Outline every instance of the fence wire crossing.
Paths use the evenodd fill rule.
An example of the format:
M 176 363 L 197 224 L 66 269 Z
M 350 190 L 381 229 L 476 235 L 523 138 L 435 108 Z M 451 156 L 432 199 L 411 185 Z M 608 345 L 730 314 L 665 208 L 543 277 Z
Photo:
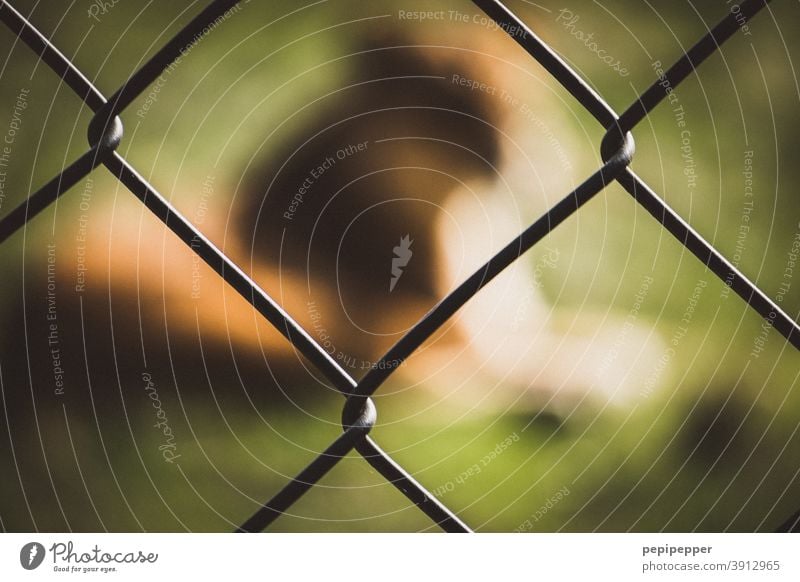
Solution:
M 493 20 L 558 81 L 607 130 L 600 146 L 603 165 L 437 304 L 358 381 L 347 373 L 285 310 L 183 216 L 116 151 L 123 137 L 123 124 L 118 116 L 171 65 L 196 35 L 237 4 L 238 0 L 213 0 L 108 98 L 20 13 L 5 0 L 0 0 L 0 19 L 67 84 L 95 114 L 87 129 L 90 149 L 0 220 L 0 244 L 6 240 L 55 200 L 102 164 L 137 198 L 264 317 L 346 397 L 342 417 L 343 433 L 236 530 L 240 532 L 262 531 L 285 512 L 344 457 L 354 450 L 443 530 L 450 532 L 470 532 L 470 528 L 379 447 L 369 435 L 378 415 L 371 396 L 404 360 L 491 280 L 615 180 L 664 227 L 795 347 L 800 350 L 800 326 L 703 238 L 629 168 L 635 150 L 631 131 L 668 95 L 663 87 L 676 87 L 771 0 L 743 0 L 738 13 L 729 13 L 628 107 L 620 116 L 572 69 L 522 21 L 498 0 L 472 0 Z M 800 526 L 800 512 L 781 525 L 779 531 L 796 531 Z

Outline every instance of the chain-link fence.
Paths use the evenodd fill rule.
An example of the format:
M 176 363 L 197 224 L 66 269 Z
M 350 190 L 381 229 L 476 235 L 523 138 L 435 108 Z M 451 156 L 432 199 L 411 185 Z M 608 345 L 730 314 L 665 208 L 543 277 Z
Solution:
M 201 33 L 237 4 L 236 0 L 214 0 L 109 97 L 104 96 L 71 61 L 7 1 L 0 2 L 0 19 L 95 112 L 87 131 L 90 149 L 0 220 L 0 242 L 5 241 L 63 194 L 102 164 L 156 216 L 248 302 L 332 383 L 345 399 L 342 416 L 343 433 L 242 525 L 238 531 L 259 531 L 266 528 L 310 489 L 344 457 L 354 450 L 442 529 L 453 532 L 470 532 L 470 527 L 393 460 L 369 435 L 378 414 L 371 397 L 396 369 L 482 288 L 611 183 L 616 181 L 655 219 L 796 348 L 800 348 L 800 326 L 707 241 L 629 168 L 635 150 L 632 132 L 687 76 L 769 3 L 763 0 L 745 0 L 704 36 L 619 115 L 580 76 L 510 10 L 497 0 L 473 0 L 485 13 L 547 71 L 607 130 L 600 146 L 603 165 L 446 296 L 411 329 L 358 382 L 268 294 L 182 215 L 116 150 L 123 139 L 123 126 L 119 116 L 136 98 L 143 94 Z M 794 515 L 780 529 L 797 531 L 800 515 Z

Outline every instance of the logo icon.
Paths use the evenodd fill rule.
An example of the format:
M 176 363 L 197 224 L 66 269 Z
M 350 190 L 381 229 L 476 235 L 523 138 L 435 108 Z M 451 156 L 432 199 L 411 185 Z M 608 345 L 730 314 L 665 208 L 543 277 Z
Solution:
M 45 557 L 45 549 L 43 545 L 37 542 L 29 542 L 23 546 L 20 552 L 20 562 L 23 568 L 27 570 L 33 570 L 40 566 Z
M 413 242 L 408 234 L 400 239 L 399 245 L 393 248 L 394 254 L 392 261 L 391 277 L 389 287 L 389 292 L 392 292 L 403 273 L 403 269 L 409 262 L 413 254 L 410 248 Z

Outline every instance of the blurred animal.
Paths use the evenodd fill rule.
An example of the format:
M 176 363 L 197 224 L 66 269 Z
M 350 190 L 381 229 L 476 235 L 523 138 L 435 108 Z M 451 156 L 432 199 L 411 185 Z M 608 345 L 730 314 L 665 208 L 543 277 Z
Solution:
M 518 71 L 486 52 L 432 46 L 415 38 L 381 36 L 365 41 L 352 77 L 339 90 L 319 103 L 314 121 L 247 171 L 249 177 L 232 199 L 215 195 L 200 227 L 357 378 L 451 289 L 480 266 L 572 186 L 566 171 L 541 174 L 530 159 L 557 160 L 563 167 L 565 143 L 554 142 L 551 130 L 533 113 L 537 99 L 521 104 L 511 95 L 528 93 Z M 79 295 L 58 293 L 60 360 L 67 371 L 68 397 L 78 400 L 78 406 L 103 405 L 106 387 L 137 382 L 141 370 L 157 370 L 162 381 L 171 378 L 175 389 L 205 383 L 215 390 L 234 379 L 249 400 L 257 384 L 261 399 L 283 394 L 293 401 L 312 396 L 311 386 L 327 384 L 300 359 L 291 345 L 159 222 L 144 212 L 137 221 L 124 211 L 100 229 L 96 223 L 87 236 L 85 263 L 95 282 Z M 523 258 L 491 283 L 394 376 L 402 381 L 428 388 L 455 404 L 486 410 L 549 410 L 566 415 L 583 401 L 601 405 L 638 390 L 660 347 L 639 324 L 626 332 L 628 354 L 608 357 L 619 327 L 584 314 L 578 319 L 555 312 L 541 291 L 542 269 L 557 269 L 562 252 L 543 243 L 532 253 L 537 261 Z M 33 390 L 52 391 L 52 355 L 47 349 L 28 351 Z M 47 311 L 43 302 L 28 302 L 27 323 L 34 346 L 47 338 Z M 61 281 L 74 278 L 73 259 L 55 262 Z M 104 387 L 103 396 L 83 392 L 93 378 Z M 408 254 L 396 255 L 406 240 Z M 275 388 L 263 388 L 266 377 Z

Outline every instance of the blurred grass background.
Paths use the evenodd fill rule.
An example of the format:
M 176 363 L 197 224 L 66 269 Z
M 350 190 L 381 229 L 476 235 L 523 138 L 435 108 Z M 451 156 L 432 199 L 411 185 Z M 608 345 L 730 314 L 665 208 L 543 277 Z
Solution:
M 674 333 L 697 280 L 709 281 L 689 329 L 663 375 L 664 387 L 626 407 L 611 407 L 566 419 L 511 410 L 501 415 L 431 406 L 431 394 L 406 391 L 380 397 L 380 424 L 372 433 L 381 445 L 468 523 L 481 531 L 694 530 L 770 530 L 795 510 L 800 498 L 798 417 L 800 357 L 774 329 L 758 359 L 749 356 L 763 321 L 736 296 L 720 299 L 724 286 L 615 184 L 550 236 L 568 259 L 543 274 L 544 292 L 559 310 L 595 309 L 625 315 L 645 273 L 654 273 L 655 282 L 639 316 L 667 340 Z M 46 430 L 47 415 L 4 432 L 1 525 L 8 530 L 227 530 L 254 510 L 252 499 L 265 501 L 336 436 L 340 401 L 329 395 L 309 395 L 301 410 L 271 402 L 257 413 L 226 397 L 224 387 L 172 389 L 165 380 L 160 395 L 181 446 L 180 468 L 163 462 L 148 400 L 126 407 L 127 426 L 99 415 L 68 420 L 70 434 Z M 202 179 L 213 173 L 219 199 L 234 191 L 252 160 L 278 150 L 314 116 L 313 106 L 281 125 L 299 107 L 336 89 L 357 63 L 348 56 L 375 27 L 461 28 L 446 39 L 467 45 L 471 35 L 503 35 L 475 24 L 399 22 L 397 13 L 430 3 L 330 1 L 307 5 L 283 1 L 248 4 L 199 43 L 173 72 L 144 118 L 136 116 L 146 94 L 125 111 L 121 153 L 186 215 L 195 216 Z M 689 195 L 680 154 L 681 136 L 669 107 L 663 104 L 635 131 L 637 154 L 632 167 L 690 223 L 728 257 L 734 255 L 742 215 L 744 150 L 754 151 L 755 206 L 739 268 L 775 297 L 800 220 L 794 195 L 798 181 L 798 86 L 794 72 L 800 11 L 795 3 L 777 0 L 751 24 L 752 36 L 736 35 L 677 90 L 691 130 L 699 186 Z M 724 3 L 695 5 L 682 2 L 577 2 L 568 9 L 581 16 L 578 26 L 626 65 L 631 75 L 621 79 L 555 20 L 562 3 L 510 1 L 510 5 L 619 111 L 656 78 L 651 62 L 671 63 L 728 10 Z M 107 96 L 202 8 L 203 2 L 118 3 L 95 22 L 86 15 L 90 2 L 39 3 L 14 2 Z M 3 214 L 86 149 L 87 108 L 9 30 L 1 29 L 0 131 L 21 88 L 30 88 L 30 99 L 13 150 Z M 359 458 L 351 455 L 274 525 L 277 531 L 383 531 L 432 529 L 427 519 Z M 18 308 L 25 273 L 46 260 L 44 240 L 73 237 L 80 185 L 0 248 L 5 275 L 0 280 L 5 323 Z M 110 211 L 140 217 L 142 207 L 102 168 L 93 174 L 92 220 L 99 224 Z M 569 129 L 590 148 L 599 143 L 603 130 L 567 96 Z M 514 433 L 521 437 L 475 475 L 457 482 L 457 478 Z M 6 327 L 1 365 L 23 357 L 19 330 Z M 518 62 L 560 96 L 565 93 L 520 51 Z M 795 279 L 782 307 L 795 317 L 800 306 Z M 532 516 L 565 486 L 570 493 L 533 522 Z M 587 176 L 600 159 L 594 152 L 594 165 L 577 156 L 575 176 Z M 5 378 L 2 391 L 27 393 L 28 385 Z M 452 2 L 444 8 L 479 14 L 468 2 Z M 8 409 L 1 423 L 10 425 L 16 411 Z

